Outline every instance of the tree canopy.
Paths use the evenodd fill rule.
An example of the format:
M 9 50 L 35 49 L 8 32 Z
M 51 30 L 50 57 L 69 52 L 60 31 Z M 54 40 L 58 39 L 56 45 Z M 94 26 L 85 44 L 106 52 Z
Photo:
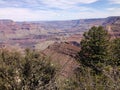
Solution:
M 81 51 L 79 53 L 79 61 L 82 61 L 80 62 L 85 64 L 83 65 L 92 66 L 93 68 L 96 67 L 100 67 L 104 64 L 102 63 L 107 64 L 108 55 L 109 41 L 109 37 L 107 31 L 103 29 L 104 28 L 100 26 L 98 27 L 92 27 L 89 31 L 84 33 L 84 38 L 81 42 L 80 44 L 81 46 Z
M 49 60 L 41 56 L 40 54 L 33 51 L 31 51 L 27 49 L 24 57 L 23 55 L 22 55 L 16 52 L 10 52 L 7 50 L 1 50 L 0 57 L 0 90 L 37 90 L 35 89 L 43 90 L 45 89 L 47 84 L 51 81 L 52 77 L 53 79 L 55 75 L 55 67 L 51 64 Z
M 83 38 L 80 44 L 81 45 L 81 49 L 79 53 L 78 52 L 78 56 L 77 60 L 78 60 L 80 65 L 76 70 L 76 81 L 81 87 L 82 88 L 78 87 L 79 89 L 84 88 L 82 89 L 95 90 L 93 89 L 100 90 L 104 90 L 108 89 L 113 90 L 119 90 L 120 88 L 120 68 L 120 39 L 118 38 L 114 39 L 110 39 L 109 34 L 108 36 L 107 30 L 104 30 L 104 28 L 100 26 L 98 27 L 93 26 L 89 31 L 84 33 Z

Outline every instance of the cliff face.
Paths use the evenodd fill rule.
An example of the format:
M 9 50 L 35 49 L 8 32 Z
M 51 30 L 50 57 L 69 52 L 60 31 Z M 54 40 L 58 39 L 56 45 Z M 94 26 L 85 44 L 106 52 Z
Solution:
M 80 41 L 82 37 L 83 32 L 87 31 L 89 29 L 93 26 L 104 26 L 108 31 L 112 37 L 112 38 L 116 38 L 116 37 L 120 38 L 120 17 L 107 17 L 109 18 L 97 19 L 85 19 L 66 21 L 58 21 L 40 22 L 15 22 L 11 20 L 0 20 L 0 47 L 6 46 L 8 48 L 12 46 L 13 47 L 16 49 L 26 48 L 30 48 L 42 50 L 42 53 L 47 56 L 51 58 L 52 58 L 53 62 L 54 62 L 61 66 L 60 74 L 65 77 L 71 76 L 72 75 L 74 70 L 77 66 L 77 63 L 74 58 L 79 51 L 80 51 L 79 44 Z
M 78 65 L 75 59 L 76 54 L 80 51 L 80 48 L 70 43 L 64 42 L 62 43 L 55 43 L 51 45 L 46 49 L 43 51 L 44 54 L 50 58 L 51 58 L 52 61 L 61 67 L 60 70 L 60 76 L 67 77 L 72 75 L 73 74 L 74 70 Z
M 108 17 L 104 23 L 103 23 L 108 31 L 111 35 L 113 38 L 120 38 L 120 16 L 116 17 Z
M 107 17 L 109 18 L 97 19 L 82 19 L 78 20 L 62 21 L 55 21 L 39 22 L 15 22 L 11 20 L 0 20 L 0 43 L 6 43 L 12 45 L 16 44 L 16 43 L 20 45 L 18 46 L 25 48 L 25 47 L 34 48 L 36 45 L 36 43 L 39 47 L 40 42 L 51 41 L 55 41 L 53 42 L 59 41 L 57 42 L 65 41 L 70 42 L 75 41 L 79 42 L 81 40 L 83 32 L 87 31 L 89 29 L 93 26 L 104 26 L 109 32 L 113 38 L 120 37 L 120 17 Z
M 32 34 L 38 35 L 45 34 L 43 35 L 48 34 L 58 34 L 60 35 L 65 34 L 67 33 L 72 34 L 85 31 L 86 30 L 90 27 L 94 25 L 102 25 L 102 21 L 103 23 L 104 19 L 88 19 L 86 20 L 82 19 L 84 20 L 80 19 L 82 20 L 78 20 L 64 21 L 56 21 L 40 22 L 15 22 L 11 20 L 0 20 L 0 32 L 4 33 L 6 36 L 6 34 L 13 34 L 16 35 L 16 39 L 17 37 L 20 38 L 24 36 Z M 12 35 L 11 36 L 11 37 L 8 38 L 12 38 L 12 36 Z

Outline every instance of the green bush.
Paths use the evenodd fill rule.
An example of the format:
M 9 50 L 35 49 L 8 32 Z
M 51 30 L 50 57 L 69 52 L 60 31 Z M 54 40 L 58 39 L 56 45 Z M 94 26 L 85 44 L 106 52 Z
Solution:
M 16 52 L 10 52 L 6 50 L 1 50 L 0 57 L 0 89 L 3 90 L 37 90 L 35 89 L 43 90 L 43 88 L 47 88 L 45 86 L 54 78 L 56 71 L 54 66 L 52 64 L 51 66 L 50 60 L 47 60 L 44 56 L 43 58 L 40 54 L 33 51 L 31 51 L 27 49 L 24 56 Z

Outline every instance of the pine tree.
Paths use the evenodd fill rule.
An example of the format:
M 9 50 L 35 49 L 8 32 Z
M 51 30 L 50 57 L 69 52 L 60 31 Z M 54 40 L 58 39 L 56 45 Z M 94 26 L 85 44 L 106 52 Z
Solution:
M 94 27 L 96 26 L 92 27 L 88 32 L 85 32 L 83 36 L 84 36 L 84 37 L 80 44 L 81 46 L 81 51 L 79 53 L 79 60 L 82 64 L 86 66 L 91 67 L 96 70 L 99 71 L 101 70 L 103 66 L 107 64 L 108 55 L 109 41 L 109 36 L 106 30 L 104 30 L 104 28 L 100 26 L 98 27 Z
M 111 48 L 113 50 L 111 51 L 112 55 L 111 54 L 112 57 L 112 62 L 111 62 L 113 65 L 120 66 L 120 38 L 117 38 L 113 40 Z

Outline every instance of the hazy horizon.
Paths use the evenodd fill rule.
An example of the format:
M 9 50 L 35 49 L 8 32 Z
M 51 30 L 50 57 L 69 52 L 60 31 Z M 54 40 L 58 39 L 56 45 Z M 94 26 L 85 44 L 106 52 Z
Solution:
M 99 18 L 105 18 L 111 16 L 120 16 L 120 0 L 83 0 L 57 0 L 31 0 L 33 1 L 27 0 L 0 0 L 0 19 L 10 19 L 16 21 L 58 21 L 71 20 L 82 19 Z

